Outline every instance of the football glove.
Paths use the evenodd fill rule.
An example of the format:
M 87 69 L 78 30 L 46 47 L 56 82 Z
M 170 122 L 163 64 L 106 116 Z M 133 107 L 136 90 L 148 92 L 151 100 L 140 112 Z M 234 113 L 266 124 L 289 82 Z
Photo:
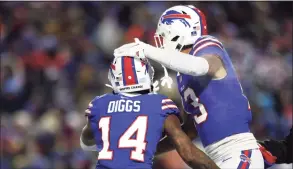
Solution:
M 265 168 L 269 168 L 270 167 L 276 163 L 277 157 L 273 156 L 268 150 L 267 151 L 265 147 L 258 143 L 259 149 L 261 152 L 265 162 Z
M 122 46 L 114 50 L 114 56 L 117 57 L 129 56 L 130 57 L 136 57 L 140 59 L 146 59 L 144 52 L 144 48 L 146 44 L 140 41 L 138 40 L 140 39 L 135 38 L 135 42 L 129 43 Z

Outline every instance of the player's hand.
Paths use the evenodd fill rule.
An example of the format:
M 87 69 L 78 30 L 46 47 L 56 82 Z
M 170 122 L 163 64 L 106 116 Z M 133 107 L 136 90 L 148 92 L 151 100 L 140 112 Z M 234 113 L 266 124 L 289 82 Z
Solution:
M 266 168 L 267 168 L 275 164 L 276 163 L 277 157 L 273 156 L 267 149 L 260 144 L 258 142 L 259 149 L 261 152 L 265 162 Z
M 161 80 L 161 85 L 164 87 L 167 83 L 167 87 L 170 88 L 171 88 L 171 87 L 173 83 L 173 82 L 172 78 L 168 75 L 168 72 L 165 66 L 162 65 L 162 66 L 164 70 L 164 77 L 163 77 L 159 80 Z
M 146 59 L 144 52 L 144 48 L 146 44 L 140 41 L 138 40 L 140 39 L 135 38 L 135 42 L 129 43 L 122 46 L 114 50 L 114 56 L 117 57 L 129 56 L 130 57 L 136 57 L 144 60 L 145 59 Z

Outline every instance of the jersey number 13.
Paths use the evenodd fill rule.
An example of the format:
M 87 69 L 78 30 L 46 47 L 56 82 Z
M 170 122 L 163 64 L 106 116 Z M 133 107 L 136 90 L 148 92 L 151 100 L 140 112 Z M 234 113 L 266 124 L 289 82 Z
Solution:
M 206 121 L 208 114 L 203 104 L 199 103 L 199 99 L 200 98 L 196 97 L 194 90 L 190 88 L 188 88 L 184 91 L 183 96 L 184 94 L 184 101 L 187 102 L 188 102 L 190 98 L 191 99 L 191 103 L 190 103 L 194 109 L 198 109 L 197 108 L 201 111 L 200 112 L 199 114 L 194 116 L 194 119 L 197 124 L 204 123 L 202 122 Z M 186 112 L 191 114 L 191 112 L 189 112 L 185 109 Z

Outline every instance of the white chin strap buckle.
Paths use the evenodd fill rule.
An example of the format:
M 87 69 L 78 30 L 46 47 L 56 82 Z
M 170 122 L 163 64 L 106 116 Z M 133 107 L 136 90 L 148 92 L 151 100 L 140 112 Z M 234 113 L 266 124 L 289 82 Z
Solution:
M 164 87 L 167 83 L 167 87 L 170 89 L 172 86 L 173 82 L 172 78 L 168 75 L 168 72 L 165 66 L 162 65 L 162 66 L 164 70 L 164 77 L 163 77 L 159 80 L 161 80 L 161 86 L 163 86 Z
M 114 90 L 114 88 L 110 85 L 109 84 L 105 84 L 105 86 L 110 88 Z

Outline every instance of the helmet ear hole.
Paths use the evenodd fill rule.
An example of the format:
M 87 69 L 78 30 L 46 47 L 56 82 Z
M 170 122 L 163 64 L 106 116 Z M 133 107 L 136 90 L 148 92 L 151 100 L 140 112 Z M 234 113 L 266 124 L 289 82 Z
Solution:
M 175 36 L 175 37 L 170 40 L 173 41 L 174 41 L 174 42 L 178 40 L 179 36 Z

